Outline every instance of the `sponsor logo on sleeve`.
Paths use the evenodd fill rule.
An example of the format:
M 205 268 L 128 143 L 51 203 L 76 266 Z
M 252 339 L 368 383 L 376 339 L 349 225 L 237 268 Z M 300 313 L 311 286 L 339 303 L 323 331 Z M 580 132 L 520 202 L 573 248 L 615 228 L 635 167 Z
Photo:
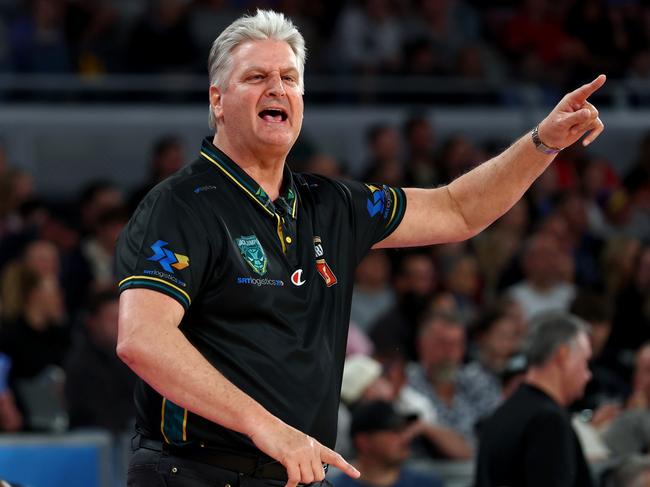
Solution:
M 169 250 L 170 249 L 165 248 L 168 244 L 168 242 L 162 240 L 158 240 L 150 246 L 151 250 L 155 253 L 146 259 L 150 261 L 156 262 L 168 273 L 175 274 L 173 269 L 182 270 L 189 267 L 189 257 Z
M 251 235 L 249 236 L 242 236 L 235 239 L 241 254 L 244 260 L 251 268 L 255 272 L 261 276 L 266 275 L 268 262 L 264 251 L 259 241 L 255 235 Z
M 373 185 L 366 184 L 366 186 L 371 192 L 370 196 L 367 200 L 366 208 L 371 219 L 377 215 L 381 215 L 385 219 L 389 217 L 392 204 L 392 199 L 388 195 L 389 190 L 387 186 L 378 187 Z

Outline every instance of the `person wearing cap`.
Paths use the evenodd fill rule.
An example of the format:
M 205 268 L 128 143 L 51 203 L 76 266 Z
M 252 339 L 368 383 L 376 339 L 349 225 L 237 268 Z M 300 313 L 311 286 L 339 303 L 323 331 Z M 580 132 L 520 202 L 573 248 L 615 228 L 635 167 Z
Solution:
M 539 315 L 531 324 L 531 329 L 524 348 L 529 367 L 523 384 L 481 425 L 476 473 L 476 487 L 522 486 L 531 487 L 591 487 L 593 483 L 583 450 L 571 423 L 571 419 L 566 408 L 584 394 L 585 386 L 591 376 L 588 365 L 591 352 L 587 324 L 575 316 L 563 313 Z
M 361 473 L 361 477 L 356 479 L 343 475 L 332 477 L 332 483 L 337 487 L 442 487 L 441 480 L 432 474 L 413 470 L 403 465 L 410 455 L 409 445 L 414 435 L 413 426 L 417 420 L 416 416 L 406 416 L 398 413 L 390 401 L 376 400 L 360 404 L 353 412 L 350 435 L 356 451 L 355 466 Z

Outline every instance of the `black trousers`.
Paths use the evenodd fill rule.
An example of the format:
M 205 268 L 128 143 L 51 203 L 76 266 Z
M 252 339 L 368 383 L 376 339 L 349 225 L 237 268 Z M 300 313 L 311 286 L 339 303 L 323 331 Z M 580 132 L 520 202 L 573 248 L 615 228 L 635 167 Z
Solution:
M 282 487 L 287 483 L 283 481 L 253 477 L 229 470 L 184 458 L 177 457 L 166 451 L 160 452 L 143 448 L 136 448 L 130 461 L 127 478 L 127 487 Z M 325 487 L 331 484 L 327 481 L 311 483 L 309 487 Z

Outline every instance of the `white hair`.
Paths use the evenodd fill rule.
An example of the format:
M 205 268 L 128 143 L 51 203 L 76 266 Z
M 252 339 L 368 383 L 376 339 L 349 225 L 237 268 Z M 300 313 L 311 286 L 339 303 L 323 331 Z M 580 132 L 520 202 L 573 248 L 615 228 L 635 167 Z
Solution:
M 304 38 L 293 23 L 281 13 L 270 10 L 264 10 L 258 9 L 255 15 L 244 15 L 233 22 L 218 36 L 212 45 L 208 59 L 208 69 L 210 85 L 224 88 L 228 81 L 232 68 L 231 53 L 237 46 L 248 41 L 261 40 L 274 40 L 286 42 L 295 54 L 299 73 L 299 85 L 302 92 L 305 88 L 303 79 L 306 56 L 306 48 Z M 211 129 L 216 129 L 216 121 L 210 105 L 209 124 Z

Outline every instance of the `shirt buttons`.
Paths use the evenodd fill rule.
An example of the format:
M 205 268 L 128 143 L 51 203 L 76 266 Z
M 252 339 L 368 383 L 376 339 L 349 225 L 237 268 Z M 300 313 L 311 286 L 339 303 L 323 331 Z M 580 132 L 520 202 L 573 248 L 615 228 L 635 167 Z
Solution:
M 287 244 L 291 244 L 292 242 L 292 238 L 288 236 L 286 238 L 285 236 L 285 241 Z

